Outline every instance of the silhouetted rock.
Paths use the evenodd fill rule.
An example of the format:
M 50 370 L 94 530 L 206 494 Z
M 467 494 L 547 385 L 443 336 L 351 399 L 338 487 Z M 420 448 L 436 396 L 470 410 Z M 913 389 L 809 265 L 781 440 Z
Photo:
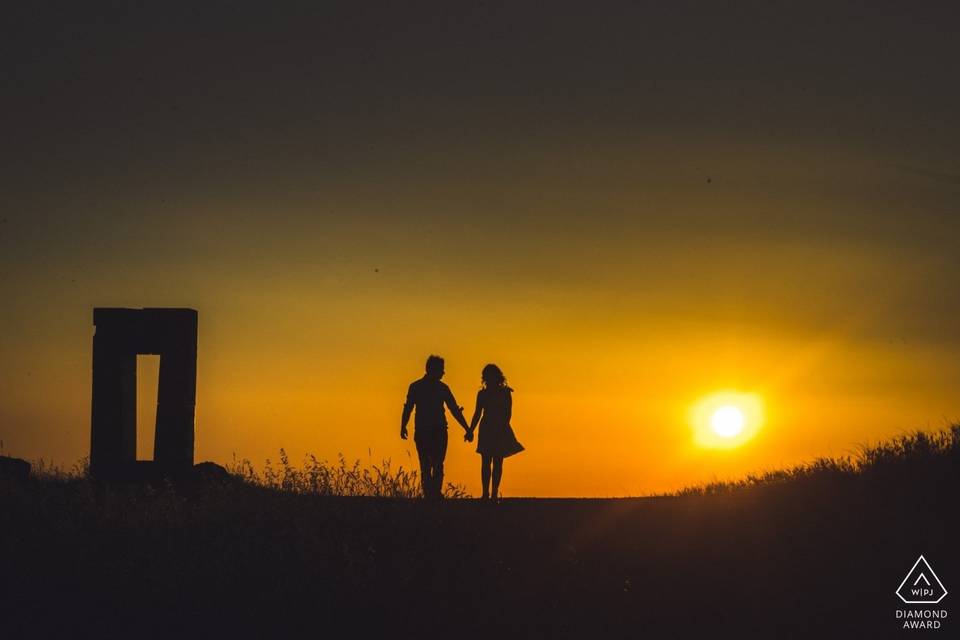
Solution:
M 224 466 L 212 462 L 206 461 L 194 465 L 192 473 L 193 479 L 197 481 L 212 481 L 227 482 L 232 478 Z
M 12 457 L 0 456 L 0 477 L 6 478 L 10 478 L 18 480 L 26 480 L 29 476 L 31 468 L 31 464 L 24 460 Z
M 230 483 L 234 479 L 227 470 L 222 466 L 213 462 L 206 461 L 184 469 L 172 469 L 152 461 L 137 461 L 115 468 L 107 482 L 124 484 L 157 485 L 171 484 L 178 488 L 197 488 L 203 485 Z

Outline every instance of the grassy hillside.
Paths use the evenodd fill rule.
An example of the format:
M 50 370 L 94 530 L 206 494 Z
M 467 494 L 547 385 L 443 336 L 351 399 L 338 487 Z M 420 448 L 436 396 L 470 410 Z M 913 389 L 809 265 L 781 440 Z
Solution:
M 789 470 L 685 490 L 674 496 L 611 500 L 505 500 L 499 503 L 451 499 L 436 504 L 402 498 L 416 492 L 416 478 L 406 471 L 315 462 L 294 469 L 285 459 L 258 474 L 245 462 L 233 466 L 233 479 L 185 486 L 100 486 L 75 473 L 41 471 L 26 482 L 0 481 L 1 624 L 5 637 L 166 635 L 170 632 L 263 637 L 389 634 L 396 637 L 487 636 L 495 632 L 524 637 L 879 637 L 897 634 L 895 588 L 921 552 L 929 559 L 949 591 L 960 584 L 957 502 L 960 473 L 960 427 L 936 435 L 914 434 L 862 451 L 857 458 L 819 461 Z

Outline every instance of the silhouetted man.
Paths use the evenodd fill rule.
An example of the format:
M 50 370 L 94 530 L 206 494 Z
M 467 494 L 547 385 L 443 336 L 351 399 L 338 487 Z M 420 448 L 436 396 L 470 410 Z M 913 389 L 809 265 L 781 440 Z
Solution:
M 414 438 L 420 463 L 422 491 L 425 498 L 437 499 L 441 497 L 443 482 L 443 466 L 448 441 L 445 405 L 468 434 L 468 424 L 449 387 L 440 380 L 445 372 L 443 358 L 432 354 L 426 361 L 426 373 L 422 378 L 410 384 L 403 409 L 400 434 L 401 439 L 407 439 L 407 426 L 411 413 L 416 408 Z

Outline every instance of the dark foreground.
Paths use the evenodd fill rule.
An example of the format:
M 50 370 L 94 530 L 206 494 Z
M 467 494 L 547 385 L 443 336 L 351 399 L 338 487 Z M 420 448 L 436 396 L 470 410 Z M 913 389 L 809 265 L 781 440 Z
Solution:
M 872 484 L 857 478 L 753 487 L 720 495 L 616 500 L 508 500 L 495 504 L 453 499 L 441 503 L 363 498 L 335 498 L 278 493 L 240 484 L 212 485 L 193 492 L 104 489 L 86 482 L 6 483 L 2 485 L 2 637 L 260 636 L 367 637 L 378 631 L 394 637 L 705 637 L 878 637 L 898 634 L 896 588 L 919 554 L 924 554 L 948 589 L 960 589 L 956 474 L 945 486 L 919 486 L 910 479 L 878 496 Z M 938 634 L 956 637 L 957 623 L 948 616 Z M 960 615 L 949 594 L 938 607 Z

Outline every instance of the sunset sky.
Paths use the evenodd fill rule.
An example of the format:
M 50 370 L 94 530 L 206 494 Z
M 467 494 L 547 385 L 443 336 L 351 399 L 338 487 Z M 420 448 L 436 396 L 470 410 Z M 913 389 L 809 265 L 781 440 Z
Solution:
M 92 315 L 94 306 L 193 307 L 199 311 L 197 460 L 275 459 L 281 446 L 298 462 L 304 454 L 414 465 L 414 445 L 397 437 L 404 394 L 431 352 L 446 357 L 447 381 L 470 417 L 483 364 L 499 363 L 515 390 L 513 427 L 528 451 L 506 461 L 504 495 L 638 495 L 854 451 L 860 445 L 914 429 L 934 430 L 960 419 L 960 64 L 954 3 L 751 3 L 458 3 L 318 3 L 165 2 L 132 9 L 124 3 L 78 3 L 16 8 L 5 15 L 0 53 L 5 89 L 0 109 L 0 434 L 4 454 L 70 465 L 89 452 Z M 725 389 L 761 397 L 766 417 L 754 437 L 735 449 L 706 449 L 695 440 L 688 413 L 701 398 Z M 479 494 L 479 458 L 452 422 L 446 477 Z

